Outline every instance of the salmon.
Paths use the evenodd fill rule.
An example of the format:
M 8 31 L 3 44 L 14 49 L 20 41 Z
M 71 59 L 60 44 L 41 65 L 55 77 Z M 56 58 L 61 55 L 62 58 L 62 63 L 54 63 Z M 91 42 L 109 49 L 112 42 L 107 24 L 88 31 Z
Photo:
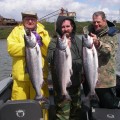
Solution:
M 66 36 L 65 34 L 63 39 L 58 36 L 57 42 L 57 46 L 55 52 L 55 67 L 58 80 L 57 78 L 56 82 L 57 80 L 56 85 L 57 83 L 56 87 L 58 91 L 58 93 L 59 95 L 57 96 L 61 96 L 61 98 L 68 101 L 71 100 L 71 99 L 67 90 L 67 86 L 68 88 L 71 84 L 72 86 L 71 77 L 72 73 L 73 75 L 72 66 L 72 58 L 70 49 L 68 45 L 68 38 Z
M 36 41 L 35 35 L 31 32 L 30 31 L 26 31 L 26 35 L 24 35 L 25 45 L 25 52 L 26 68 L 27 72 L 29 75 L 29 77 L 33 86 L 33 89 L 34 87 L 36 93 L 35 100 L 38 100 L 42 99 L 41 88 L 43 84 L 43 78 L 42 63 L 42 57 L 40 48 L 37 42 Z

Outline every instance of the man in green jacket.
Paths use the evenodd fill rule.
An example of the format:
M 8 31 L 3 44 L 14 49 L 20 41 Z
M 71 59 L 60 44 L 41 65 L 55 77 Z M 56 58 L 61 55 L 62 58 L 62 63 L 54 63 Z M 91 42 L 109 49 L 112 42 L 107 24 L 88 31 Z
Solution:
M 116 88 L 116 72 L 115 74 L 116 66 L 116 53 L 118 45 L 117 36 L 117 29 L 116 29 L 114 24 L 107 20 L 106 19 L 105 13 L 101 11 L 98 11 L 94 13 L 92 17 L 93 19 L 93 21 L 91 25 L 84 27 L 83 31 L 88 34 L 93 38 L 93 42 L 97 50 L 98 54 L 98 60 L 99 64 L 98 73 L 98 80 L 96 86 L 96 92 L 98 96 L 100 104 L 100 107 L 107 108 L 120 108 L 120 99 L 116 97 L 115 86 Z
M 54 94 L 56 109 L 56 115 L 55 120 L 80 120 L 81 117 L 80 112 L 81 108 L 80 97 L 80 84 L 81 80 L 82 66 L 82 56 L 81 52 L 82 48 L 82 43 L 80 39 L 75 35 L 76 31 L 76 27 L 75 23 L 72 18 L 63 16 L 59 16 L 57 20 L 56 26 L 56 30 L 57 34 L 59 34 L 61 38 L 66 34 L 66 33 L 70 35 L 69 43 L 70 51 L 71 49 L 72 59 L 72 64 L 73 74 L 71 77 L 72 85 L 69 87 L 67 89 L 72 100 L 70 101 L 64 102 L 64 100 L 60 100 L 58 94 L 59 96 L 59 91 L 56 83 L 57 79 L 57 74 L 55 70 L 54 62 L 55 52 L 57 40 L 57 37 L 56 39 L 52 39 L 49 45 L 48 49 L 48 53 L 47 57 L 49 64 L 50 62 L 52 77 L 53 83 L 55 94 Z M 83 120 L 82 118 L 81 120 Z

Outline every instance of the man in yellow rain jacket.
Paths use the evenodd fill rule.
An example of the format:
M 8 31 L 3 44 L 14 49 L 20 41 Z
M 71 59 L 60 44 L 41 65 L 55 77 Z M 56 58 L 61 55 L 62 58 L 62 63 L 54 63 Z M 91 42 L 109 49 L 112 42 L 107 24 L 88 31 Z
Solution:
M 34 99 L 35 93 L 35 91 L 32 86 L 31 82 L 30 82 L 28 73 L 25 72 L 25 68 L 26 64 L 25 59 L 25 45 L 24 38 L 25 30 L 28 29 L 32 31 L 36 31 L 37 35 L 41 35 L 39 36 L 43 39 L 41 40 L 43 41 L 37 41 L 39 45 L 41 43 L 40 47 L 42 54 L 42 62 L 44 79 L 45 83 L 41 91 L 43 95 L 43 96 L 48 97 L 49 95 L 47 81 L 46 82 L 48 75 L 48 67 L 46 59 L 47 51 L 50 40 L 50 38 L 47 31 L 45 30 L 43 25 L 38 22 L 38 20 L 37 13 L 35 13 L 31 11 L 27 12 L 22 13 L 22 24 L 20 24 L 14 28 L 10 34 L 7 39 L 7 42 L 8 52 L 12 58 L 12 70 L 13 84 L 11 100 L 19 100 Z M 43 115 L 45 120 L 48 120 L 48 112 L 47 110 L 43 110 Z

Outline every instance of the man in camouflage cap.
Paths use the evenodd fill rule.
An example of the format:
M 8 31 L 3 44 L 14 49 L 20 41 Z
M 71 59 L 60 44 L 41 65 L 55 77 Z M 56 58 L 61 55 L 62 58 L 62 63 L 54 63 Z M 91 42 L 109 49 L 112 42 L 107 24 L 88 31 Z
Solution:
M 93 38 L 93 42 L 97 50 L 98 54 L 99 67 L 98 70 L 98 80 L 96 86 L 96 92 L 98 96 L 100 104 L 100 107 L 109 108 L 120 108 L 120 99 L 116 97 L 116 90 L 115 92 L 116 80 L 115 68 L 116 62 L 116 51 L 118 46 L 117 39 L 117 32 L 118 30 L 116 29 L 114 24 L 107 20 L 106 19 L 105 13 L 101 11 L 98 11 L 94 13 L 92 17 L 93 21 L 91 25 L 84 27 L 84 31 L 86 34 L 86 32 Z

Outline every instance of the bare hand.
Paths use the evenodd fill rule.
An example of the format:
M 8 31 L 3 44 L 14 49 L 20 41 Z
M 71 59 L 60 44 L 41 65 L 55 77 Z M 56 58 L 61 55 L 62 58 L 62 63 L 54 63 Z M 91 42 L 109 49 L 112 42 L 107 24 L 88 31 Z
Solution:
M 90 32 L 90 36 L 93 38 L 93 42 L 95 46 L 99 46 L 100 42 L 95 34 L 91 33 Z

